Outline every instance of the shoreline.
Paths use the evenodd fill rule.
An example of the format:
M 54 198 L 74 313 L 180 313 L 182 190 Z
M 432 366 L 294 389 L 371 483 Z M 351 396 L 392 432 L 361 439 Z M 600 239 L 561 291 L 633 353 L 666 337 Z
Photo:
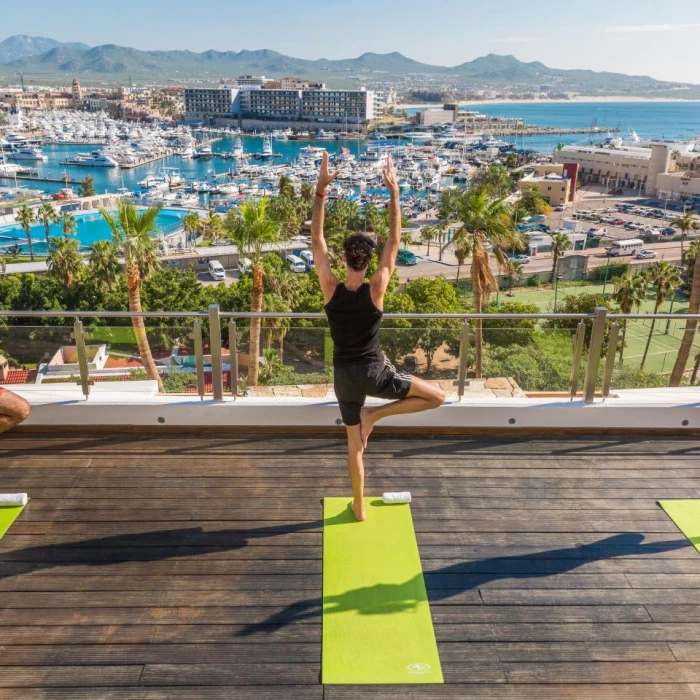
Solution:
M 632 103 L 699 103 L 700 99 L 672 98 L 652 98 L 621 96 L 591 97 L 578 96 L 570 99 L 504 99 L 459 101 L 459 107 L 476 105 L 527 104 L 564 104 L 607 103 L 623 102 Z M 432 103 L 424 103 L 400 104 L 394 105 L 394 109 L 419 108 L 438 108 L 443 104 L 437 101 Z

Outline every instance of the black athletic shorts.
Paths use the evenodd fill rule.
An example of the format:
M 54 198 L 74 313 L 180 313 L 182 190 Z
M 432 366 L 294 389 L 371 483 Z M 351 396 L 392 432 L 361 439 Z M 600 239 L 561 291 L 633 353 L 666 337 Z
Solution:
M 397 373 L 395 368 L 385 356 L 367 364 L 334 365 L 334 387 L 343 421 L 346 426 L 354 426 L 360 424 L 360 410 L 364 405 L 367 396 L 391 400 L 398 400 L 406 398 L 411 386 L 411 375 Z

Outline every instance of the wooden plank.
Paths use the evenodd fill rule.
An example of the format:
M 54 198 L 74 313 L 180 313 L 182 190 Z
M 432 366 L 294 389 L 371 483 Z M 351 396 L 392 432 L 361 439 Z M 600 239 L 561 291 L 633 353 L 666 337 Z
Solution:
M 700 660 L 700 639 L 699 641 L 689 642 L 686 641 L 682 642 L 670 642 L 669 645 L 675 659 L 679 661 L 696 661 Z
M 230 665 L 202 664 L 152 664 L 146 665 L 140 679 L 139 686 L 192 686 L 206 684 L 211 686 L 220 685 L 279 685 L 318 684 L 320 667 L 320 663 L 299 663 L 281 664 L 267 663 Z M 283 696 L 283 692 L 277 692 Z
M 685 683 L 632 684 L 605 684 L 592 682 L 573 685 L 552 685 L 532 684 L 527 685 L 489 684 L 454 684 L 439 686 L 399 686 L 395 687 L 379 686 L 325 686 L 324 693 L 324 700 L 356 700 L 360 698 L 368 700 L 443 700 L 447 699 L 474 700 L 485 698 L 500 700 L 589 700 L 594 697 L 609 700 L 697 700 L 693 686 Z
M 277 625 L 287 627 L 293 624 L 305 624 L 318 625 L 321 621 L 321 605 L 314 607 L 303 606 L 303 617 L 299 615 L 300 610 L 293 607 L 270 607 L 254 606 L 232 607 L 225 606 L 209 607 L 176 606 L 170 607 L 142 607 L 137 604 L 132 607 L 92 607 L 85 608 L 78 606 L 66 608 L 0 608 L 0 625 L 22 625 L 27 626 L 44 625 L 150 625 L 155 623 L 159 625 L 200 625 L 265 625 L 272 618 Z
M 13 645 L 93 644 L 149 644 L 156 634 L 157 624 L 129 625 L 57 625 L 37 624 L 32 626 L 2 626 L 0 633 L 3 647 Z M 44 622 L 35 617 L 35 621 Z
M 679 605 L 669 604 L 660 604 L 656 605 L 648 605 L 644 607 L 654 622 L 700 622 L 700 604 Z
M 84 666 L 151 664 L 177 664 L 200 665 L 207 664 L 235 666 L 257 664 L 320 664 L 320 648 L 318 643 L 295 643 L 265 644 L 256 643 L 238 644 L 233 643 L 161 644 L 156 643 L 136 644 L 123 644 L 13 645 L 7 646 L 0 655 L 0 666 L 41 665 L 57 666 L 61 665 Z
M 504 623 L 495 621 L 491 626 L 493 637 L 499 641 L 538 641 L 542 640 L 557 641 L 623 642 L 643 641 L 648 642 L 687 641 L 700 641 L 700 626 L 694 623 L 611 623 L 606 621 L 566 623 L 532 622 Z
M 652 662 L 672 662 L 676 660 L 669 644 L 658 642 L 646 642 L 627 641 L 618 643 L 602 642 L 588 642 L 586 645 L 592 661 L 620 662 L 624 661 L 633 662 L 647 661 Z M 695 660 L 700 658 L 696 655 L 693 659 L 685 660 Z
M 584 683 L 594 681 L 604 683 L 695 683 L 700 682 L 700 663 L 676 662 L 672 663 L 654 662 L 616 662 L 560 663 L 556 663 L 503 664 L 507 678 L 510 683 Z
M 691 604 L 697 601 L 698 592 L 693 589 L 681 590 L 651 589 L 566 590 L 497 590 L 482 590 L 481 595 L 484 603 L 488 605 L 492 604 L 501 605 L 505 604 L 536 605 L 593 605 L 602 604 L 611 605 L 672 603 L 677 604 Z M 448 605 L 450 600 L 444 600 Z
M 137 686 L 144 667 L 140 665 L 70 666 L 63 665 L 55 666 L 25 666 L 5 666 L 0 677 L 0 688 L 10 688 L 73 687 L 89 687 L 98 688 L 104 686 Z
M 170 700 L 231 700 L 232 696 L 239 700 L 280 700 L 280 692 L 278 686 L 253 686 L 239 687 L 234 690 L 229 686 L 222 687 L 202 686 L 188 686 L 183 688 L 170 687 L 162 688 L 100 688 L 98 696 L 93 689 L 67 688 L 22 689 L 21 700 L 97 700 Z M 300 686 L 285 685 L 284 690 L 284 700 L 322 700 L 324 687 L 308 685 Z M 0 688 L 0 700 L 18 700 L 17 690 L 4 691 Z
M 563 605 L 553 606 L 487 605 L 489 606 L 437 606 L 431 610 L 434 624 L 439 625 L 445 635 L 450 626 L 471 625 L 475 623 L 536 623 L 540 624 L 551 623 L 601 623 L 650 622 L 651 619 L 645 607 L 640 605 L 630 605 L 608 606 L 604 605 L 588 606 L 567 606 Z

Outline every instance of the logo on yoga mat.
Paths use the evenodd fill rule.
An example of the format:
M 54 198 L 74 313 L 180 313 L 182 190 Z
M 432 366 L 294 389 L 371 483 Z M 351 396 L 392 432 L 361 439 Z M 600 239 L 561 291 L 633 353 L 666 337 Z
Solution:
M 415 663 L 407 665 L 407 669 L 409 674 L 419 675 L 423 675 L 431 673 L 431 665 L 424 663 Z

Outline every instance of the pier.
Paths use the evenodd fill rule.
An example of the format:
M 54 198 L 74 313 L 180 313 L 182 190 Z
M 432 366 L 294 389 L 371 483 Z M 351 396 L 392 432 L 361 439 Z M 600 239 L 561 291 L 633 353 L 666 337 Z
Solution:
M 52 183 L 70 185 L 81 185 L 83 182 L 65 178 L 57 178 L 41 177 L 24 174 L 22 175 L 18 174 L 14 175 L 0 175 L 0 179 L 5 180 L 20 180 L 37 182 Z

